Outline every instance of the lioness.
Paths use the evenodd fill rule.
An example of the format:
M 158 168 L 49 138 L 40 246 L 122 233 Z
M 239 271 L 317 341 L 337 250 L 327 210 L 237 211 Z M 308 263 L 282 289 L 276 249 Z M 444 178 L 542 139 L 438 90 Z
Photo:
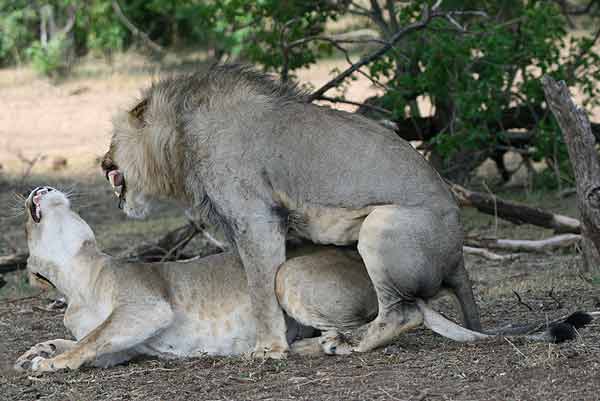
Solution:
M 458 295 L 468 329 L 480 329 L 479 314 L 464 265 L 462 252 L 463 236 L 458 207 L 450 191 L 437 173 L 413 147 L 390 130 L 361 116 L 306 103 L 304 95 L 294 87 L 246 67 L 222 65 L 211 68 L 207 73 L 168 78 L 153 85 L 143 93 L 142 100 L 129 111 L 115 115 L 112 142 L 102 162 L 102 168 L 118 193 L 121 205 L 129 216 L 144 217 L 149 211 L 149 197 L 166 197 L 175 199 L 199 211 L 223 227 L 240 256 L 247 275 L 254 315 L 257 323 L 257 340 L 254 356 L 284 357 L 288 347 L 284 318 L 274 290 L 276 271 L 286 260 L 286 238 L 293 234 L 318 244 L 357 245 L 377 294 L 379 313 L 356 350 L 365 351 L 387 344 L 401 333 L 419 324 L 414 304 L 416 298 L 429 298 L 446 286 Z
M 197 356 L 202 354 L 235 355 L 250 351 L 256 342 L 256 321 L 253 317 L 245 274 L 238 256 L 233 251 L 190 261 L 146 264 L 121 261 L 99 251 L 92 230 L 70 207 L 70 202 L 64 194 L 50 187 L 41 187 L 31 192 L 26 202 L 27 216 L 26 229 L 30 255 L 28 269 L 31 276 L 52 284 L 69 299 L 64 322 L 77 341 L 58 339 L 37 344 L 19 358 L 14 367 L 20 370 L 53 371 L 66 368 L 77 369 L 83 364 L 105 367 L 126 361 L 138 355 L 151 355 L 165 357 Z M 367 323 L 377 315 L 377 297 L 360 257 L 355 250 L 321 246 L 305 246 L 290 252 L 290 259 L 283 264 L 277 273 L 276 290 L 279 302 L 289 316 L 287 338 L 293 352 L 301 354 L 348 354 L 352 349 L 337 332 L 342 329 L 351 329 Z M 410 316 L 441 334 L 459 341 L 472 341 L 492 337 L 486 334 L 470 331 L 453 323 L 428 307 L 423 300 L 417 299 Z M 563 324 L 552 326 L 548 331 L 530 338 L 557 341 L 575 336 L 571 326 Z M 313 332 L 312 328 L 323 331 L 320 337 L 302 339 Z

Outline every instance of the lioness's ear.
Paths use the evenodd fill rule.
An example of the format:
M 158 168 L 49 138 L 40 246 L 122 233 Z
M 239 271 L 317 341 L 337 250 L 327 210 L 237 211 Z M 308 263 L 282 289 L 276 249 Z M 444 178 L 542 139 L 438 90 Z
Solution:
M 136 105 L 133 109 L 129 111 L 129 116 L 130 122 L 134 127 L 139 128 L 143 127 L 145 124 L 144 115 L 146 111 L 148 103 L 148 99 L 146 98 Z

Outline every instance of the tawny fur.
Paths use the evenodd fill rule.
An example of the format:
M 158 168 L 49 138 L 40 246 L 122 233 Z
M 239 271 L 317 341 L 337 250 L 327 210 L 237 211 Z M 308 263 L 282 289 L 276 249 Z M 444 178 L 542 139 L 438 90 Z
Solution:
M 273 290 L 276 270 L 286 261 L 285 242 L 292 235 L 320 244 L 345 245 L 357 244 L 378 297 L 379 315 L 372 326 L 372 340 L 359 348 L 365 351 L 390 342 L 402 329 L 402 303 L 430 296 L 446 286 L 455 289 L 465 313 L 466 326 L 475 330 L 480 327 L 478 311 L 462 258 L 463 236 L 457 204 L 440 176 L 411 145 L 377 123 L 360 116 L 306 103 L 303 93 L 264 74 L 240 66 L 215 66 L 207 72 L 164 79 L 151 86 L 132 109 L 115 116 L 111 146 L 102 163 L 105 172 L 116 171 L 124 185 L 119 189 L 126 214 L 135 217 L 146 217 L 152 197 L 171 198 L 198 212 L 222 227 L 239 255 L 246 270 L 257 328 L 257 355 L 283 358 L 288 347 L 285 341 L 285 321 Z M 388 241 L 377 242 L 382 234 Z
M 106 367 L 121 363 L 141 354 L 169 358 L 209 355 L 237 355 L 251 351 L 256 343 L 256 322 L 251 311 L 250 294 L 241 261 L 234 251 L 189 261 L 146 264 L 121 261 L 99 251 L 92 230 L 70 207 L 70 201 L 59 191 L 45 186 L 43 195 L 36 195 L 38 189 L 33 191 L 26 203 L 29 254 L 28 269 L 30 275 L 51 283 L 69 299 L 64 322 L 76 341 L 59 339 L 42 342 L 34 346 L 17 360 L 15 367 L 20 370 L 49 371 L 78 368 L 83 365 Z M 355 249 L 312 245 L 289 248 L 289 260 L 277 271 L 275 291 L 279 302 L 289 317 L 287 338 L 293 352 L 300 354 L 348 354 L 354 349 L 338 332 L 360 327 L 378 316 L 378 299 L 364 264 Z M 468 330 L 451 322 L 430 308 L 423 299 L 417 298 L 411 303 L 402 303 L 394 318 L 401 319 L 400 333 L 424 324 L 436 332 L 458 341 L 474 341 L 489 338 L 493 336 Z M 356 350 L 366 343 L 377 343 L 381 339 L 379 332 L 369 333 Z M 554 337 L 543 334 L 532 339 L 553 341 Z M 309 338 L 313 328 L 322 331 L 322 336 Z M 41 211 L 41 220 L 34 221 L 32 216 Z M 39 202 L 32 207 L 34 196 Z

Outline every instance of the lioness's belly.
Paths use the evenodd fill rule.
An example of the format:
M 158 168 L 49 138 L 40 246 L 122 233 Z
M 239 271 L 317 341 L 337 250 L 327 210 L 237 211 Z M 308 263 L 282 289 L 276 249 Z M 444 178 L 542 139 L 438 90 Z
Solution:
M 205 355 L 235 355 L 242 354 L 251 350 L 255 343 L 256 324 L 251 311 L 249 297 L 246 303 L 240 299 L 240 306 L 226 313 L 215 309 L 206 311 L 194 310 L 186 311 L 182 310 L 176 311 L 176 316 L 172 325 L 162 333 L 146 343 L 140 351 L 147 354 L 165 357 L 189 357 Z

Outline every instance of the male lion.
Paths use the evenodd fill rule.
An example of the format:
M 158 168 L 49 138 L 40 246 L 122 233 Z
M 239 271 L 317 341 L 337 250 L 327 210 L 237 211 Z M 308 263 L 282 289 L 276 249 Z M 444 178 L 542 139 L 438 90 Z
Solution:
M 317 244 L 356 245 L 377 293 L 378 315 L 358 347 L 358 351 L 367 351 L 390 342 L 401 333 L 417 325 L 415 298 L 427 298 L 447 287 L 456 293 L 463 309 L 466 327 L 480 330 L 479 314 L 463 262 L 463 237 L 457 204 L 441 177 L 411 145 L 380 125 L 361 116 L 304 102 L 304 95 L 295 88 L 245 67 L 223 65 L 213 67 L 206 73 L 167 78 L 153 85 L 143 93 L 142 100 L 130 111 L 115 115 L 112 142 L 102 162 L 104 172 L 118 192 L 125 211 L 129 216 L 142 217 L 148 213 L 148 198 L 165 197 L 177 200 L 203 213 L 224 228 L 240 256 L 247 275 L 257 327 L 258 339 L 254 356 L 283 357 L 288 348 L 284 318 L 274 291 L 275 272 L 286 259 L 285 241 L 289 235 L 299 236 Z
M 70 202 L 64 194 L 49 186 L 33 190 L 26 201 L 27 217 L 26 229 L 30 255 L 28 266 L 30 276 L 52 284 L 69 299 L 64 323 L 78 341 L 59 339 L 46 341 L 34 346 L 17 360 L 15 368 L 20 370 L 53 371 L 67 368 L 76 369 L 85 364 L 104 367 L 124 362 L 138 355 L 151 355 L 171 358 L 206 354 L 221 355 L 237 355 L 251 350 L 256 341 L 256 321 L 252 314 L 246 278 L 238 254 L 231 252 L 188 261 L 146 264 L 119 260 L 99 251 L 92 230 L 70 207 Z M 293 352 L 301 354 L 347 354 L 352 350 L 339 334 L 338 330 L 355 328 L 372 320 L 377 313 L 377 297 L 361 259 L 355 250 L 323 246 L 304 246 L 290 252 L 290 259 L 278 269 L 275 289 L 279 302 L 289 316 L 287 338 Z M 416 318 L 438 333 L 459 341 L 472 341 L 492 337 L 486 334 L 469 331 L 451 322 L 427 306 L 423 300 L 417 299 Z M 570 324 L 559 324 L 530 338 L 556 342 L 576 335 Z M 302 339 L 313 332 L 313 328 L 324 332 L 320 337 Z

